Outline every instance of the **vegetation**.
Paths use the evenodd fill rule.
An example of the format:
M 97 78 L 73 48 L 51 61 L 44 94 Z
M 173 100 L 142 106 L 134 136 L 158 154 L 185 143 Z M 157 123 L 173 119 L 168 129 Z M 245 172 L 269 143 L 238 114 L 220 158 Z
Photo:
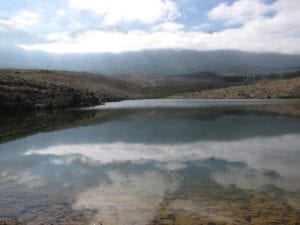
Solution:
M 218 88 L 210 90 L 206 90 L 193 92 L 189 92 L 178 94 L 171 96 L 171 98 L 192 98 L 215 99 L 247 99 L 251 98 L 256 99 L 279 98 L 300 98 L 300 77 L 295 77 L 293 78 L 284 79 L 266 80 L 262 80 L 252 83 L 244 85 L 240 85 L 228 87 Z
M 296 78 L 300 76 L 300 72 L 270 74 L 266 75 L 257 75 L 247 76 L 243 75 L 237 76 L 221 76 L 217 74 L 209 72 L 199 72 L 185 75 L 159 76 L 148 76 L 136 75 L 118 76 L 118 78 L 135 84 L 141 86 L 144 98 L 163 98 L 171 96 L 175 98 L 190 98 L 191 93 L 201 93 L 210 90 L 223 90 L 229 87 L 236 87 L 241 91 L 240 95 L 234 96 L 221 95 L 218 97 L 211 96 L 213 97 L 203 95 L 198 97 L 198 94 L 193 98 L 252 98 L 253 93 L 257 98 L 264 98 L 269 97 L 262 94 L 258 96 L 255 94 L 256 90 L 248 90 L 249 94 L 243 93 L 245 87 L 247 91 L 247 85 L 260 83 L 262 87 L 269 81 L 276 80 L 276 82 L 280 80 L 287 80 L 292 78 Z M 277 98 L 282 89 L 290 88 L 283 84 L 286 82 L 279 83 L 273 89 L 272 95 Z M 292 96 L 297 98 L 297 94 Z
M 11 110 L 20 109 L 24 110 L 39 109 L 64 108 L 73 107 L 90 106 L 100 104 L 107 101 L 114 101 L 137 97 L 139 91 L 139 87 L 126 82 L 99 75 L 56 71 L 38 70 L 0 70 L 0 110 Z
M 146 76 L 140 75 L 128 75 L 118 76 L 118 78 L 135 84 L 141 86 L 143 94 L 145 98 L 162 98 L 179 93 L 183 93 L 187 92 L 205 90 L 218 87 L 230 86 L 240 84 L 244 81 L 242 80 L 234 81 L 228 80 L 223 77 L 214 73 L 208 72 L 200 72 L 196 73 L 181 75 L 176 75 L 164 76 L 156 75 L 152 76 L 150 75 Z
M 40 70 L 0 70 L 0 111 L 44 109 L 78 107 L 95 105 L 110 101 L 116 101 L 128 99 L 149 98 L 163 98 L 171 96 L 173 98 L 215 98 L 219 99 L 226 98 L 240 99 L 245 98 L 298 98 L 300 95 L 300 80 L 299 73 L 274 74 L 267 76 L 246 76 L 224 77 L 208 72 L 202 72 L 185 75 L 161 76 L 140 76 L 134 75 L 111 77 L 93 74 L 73 72 Z

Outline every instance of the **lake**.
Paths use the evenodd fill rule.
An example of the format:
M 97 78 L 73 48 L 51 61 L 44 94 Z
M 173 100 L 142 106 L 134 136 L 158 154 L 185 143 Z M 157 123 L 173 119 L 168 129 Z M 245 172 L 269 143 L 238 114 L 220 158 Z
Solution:
M 45 112 L 1 114 L 0 132 L 0 220 L 8 220 L 17 219 L 28 224 L 96 224 L 100 225 L 165 224 L 203 224 L 208 225 L 231 224 L 290 224 L 295 225 L 300 223 L 300 102 L 296 100 L 159 100 L 139 100 L 118 102 L 90 108 Z

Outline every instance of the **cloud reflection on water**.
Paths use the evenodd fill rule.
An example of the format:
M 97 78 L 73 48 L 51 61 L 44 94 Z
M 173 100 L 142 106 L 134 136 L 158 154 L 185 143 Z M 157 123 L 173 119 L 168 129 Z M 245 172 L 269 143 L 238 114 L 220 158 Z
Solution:
M 300 167 L 299 158 L 300 154 L 299 143 L 299 135 L 285 135 L 273 137 L 252 138 L 233 141 L 202 141 L 185 144 L 166 144 L 162 145 L 158 144 L 135 144 L 119 142 L 108 144 L 83 144 L 75 145 L 69 144 L 56 145 L 40 149 L 32 149 L 26 152 L 25 155 L 48 155 L 61 156 L 74 158 L 79 158 L 88 163 L 102 165 L 129 161 L 133 163 L 138 163 L 142 161 L 147 161 L 151 160 L 157 162 L 165 163 L 159 167 L 168 170 L 184 169 L 184 162 L 201 160 L 213 157 L 220 158 L 229 161 L 236 161 L 245 163 L 249 167 L 261 172 L 268 171 L 274 171 L 285 179 L 293 179 L 300 180 Z

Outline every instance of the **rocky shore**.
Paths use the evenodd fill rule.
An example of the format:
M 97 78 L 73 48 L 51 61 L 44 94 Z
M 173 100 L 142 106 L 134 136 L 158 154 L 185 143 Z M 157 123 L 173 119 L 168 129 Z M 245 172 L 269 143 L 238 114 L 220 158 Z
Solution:
M 7 220 L 5 221 L 0 221 L 0 225 L 24 225 L 26 224 L 18 220 Z

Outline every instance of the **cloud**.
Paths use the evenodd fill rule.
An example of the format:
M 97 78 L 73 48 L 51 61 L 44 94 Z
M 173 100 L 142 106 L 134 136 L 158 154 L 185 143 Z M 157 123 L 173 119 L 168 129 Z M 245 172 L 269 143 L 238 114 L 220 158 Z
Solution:
M 164 23 L 158 24 L 153 27 L 152 28 L 153 31 L 163 31 L 172 32 L 182 30 L 184 27 L 184 25 L 179 23 L 169 22 Z
M 56 15 L 60 17 L 65 16 L 66 12 L 64 10 L 60 9 L 61 10 L 58 10 L 56 14 L 58 14 Z
M 20 43 L 20 47 L 27 50 L 40 50 L 53 53 L 103 53 L 108 52 L 117 53 L 133 51 L 160 49 L 183 49 L 204 51 L 209 50 L 240 50 L 252 52 L 275 52 L 293 54 L 300 54 L 300 27 L 298 23 L 300 19 L 300 1 L 294 0 L 278 0 L 270 4 L 257 0 L 240 0 L 230 4 L 225 2 L 218 5 L 208 13 L 208 21 L 190 27 L 176 18 L 180 15 L 179 7 L 172 0 L 138 0 L 120 1 L 114 0 L 110 1 L 74 0 L 69 0 L 70 6 L 80 11 L 85 10 L 93 13 L 99 22 L 98 27 L 105 27 L 105 29 L 97 29 L 91 30 L 87 29 L 74 35 L 73 28 L 71 33 L 62 30 L 44 35 L 45 40 L 31 44 Z M 36 16 L 31 15 L 31 19 L 26 22 L 18 22 L 20 28 L 36 22 Z M 215 21 L 222 21 L 224 26 L 218 31 L 213 31 Z M 128 22 L 131 29 L 110 29 L 113 25 L 122 26 Z M 148 24 L 141 29 L 134 25 L 136 22 Z M 11 18 L 4 24 L 11 24 L 16 23 L 16 19 Z M 238 23 L 240 27 L 227 27 Z M 78 20 L 82 25 L 86 24 L 83 20 Z M 208 33 L 202 30 L 208 29 L 213 32 Z M 266 16 L 272 12 L 272 16 Z M 102 25 L 101 21 L 105 24 L 110 26 Z
M 39 13 L 31 11 L 25 10 L 21 10 L 23 11 L 20 11 L 15 15 L 11 17 L 7 18 L 4 18 L 0 19 L 0 27 L 11 27 L 20 29 L 24 29 L 34 25 L 38 23 L 40 17 Z
M 57 41 L 68 41 L 72 40 L 72 39 L 69 34 L 61 32 L 62 33 L 52 33 L 48 35 L 45 36 L 45 40 L 48 41 L 52 42 Z
M 210 27 L 210 24 L 208 23 L 201 23 L 203 24 L 193 26 L 192 29 L 195 30 L 201 30 L 206 29 Z
M 80 10 L 84 10 L 92 12 L 94 15 L 99 16 L 103 18 L 103 24 L 108 25 L 115 25 L 121 23 L 138 22 L 146 24 L 151 24 L 158 21 L 171 21 L 180 16 L 176 3 L 171 0 L 129 0 L 125 1 L 113 0 L 69 0 L 69 5 L 73 8 Z
M 37 43 L 41 43 L 45 42 L 43 38 L 31 34 L 25 30 L 21 29 L 16 29 L 13 27 L 3 27 L 1 30 L 1 24 L 0 27 L 0 47 L 4 47 L 5 48 L 10 49 L 10 51 L 14 51 L 13 50 L 12 48 L 16 49 L 21 43 L 24 44 L 33 45 Z M 0 51 L 3 50 L 2 48 Z
M 136 51 L 158 49 L 186 49 L 203 51 L 204 50 L 242 50 L 252 52 L 276 52 L 296 54 L 300 54 L 300 40 L 296 33 L 298 28 L 293 26 L 287 21 L 283 25 L 281 19 L 277 18 L 271 21 L 256 21 L 240 29 L 230 29 L 220 32 L 208 33 L 200 31 L 177 31 L 173 32 L 167 31 L 154 31 L 150 32 L 138 30 L 126 32 L 112 31 L 89 31 L 81 34 L 68 40 L 57 40 L 49 43 L 29 45 L 19 45 L 26 50 L 40 50 L 53 53 L 100 53 L 107 52 L 118 53 L 130 51 Z M 286 28 L 280 29 L 281 25 L 291 27 L 291 29 L 285 32 L 281 32 Z M 277 24 L 275 20 L 279 20 Z
M 267 13 L 271 11 L 273 9 L 268 5 L 263 3 L 259 0 L 238 0 L 240 1 L 236 1 L 232 4 L 231 5 L 225 2 L 218 5 L 208 12 L 208 17 L 212 20 L 220 20 L 230 25 L 237 24 L 243 24 L 263 16 Z

